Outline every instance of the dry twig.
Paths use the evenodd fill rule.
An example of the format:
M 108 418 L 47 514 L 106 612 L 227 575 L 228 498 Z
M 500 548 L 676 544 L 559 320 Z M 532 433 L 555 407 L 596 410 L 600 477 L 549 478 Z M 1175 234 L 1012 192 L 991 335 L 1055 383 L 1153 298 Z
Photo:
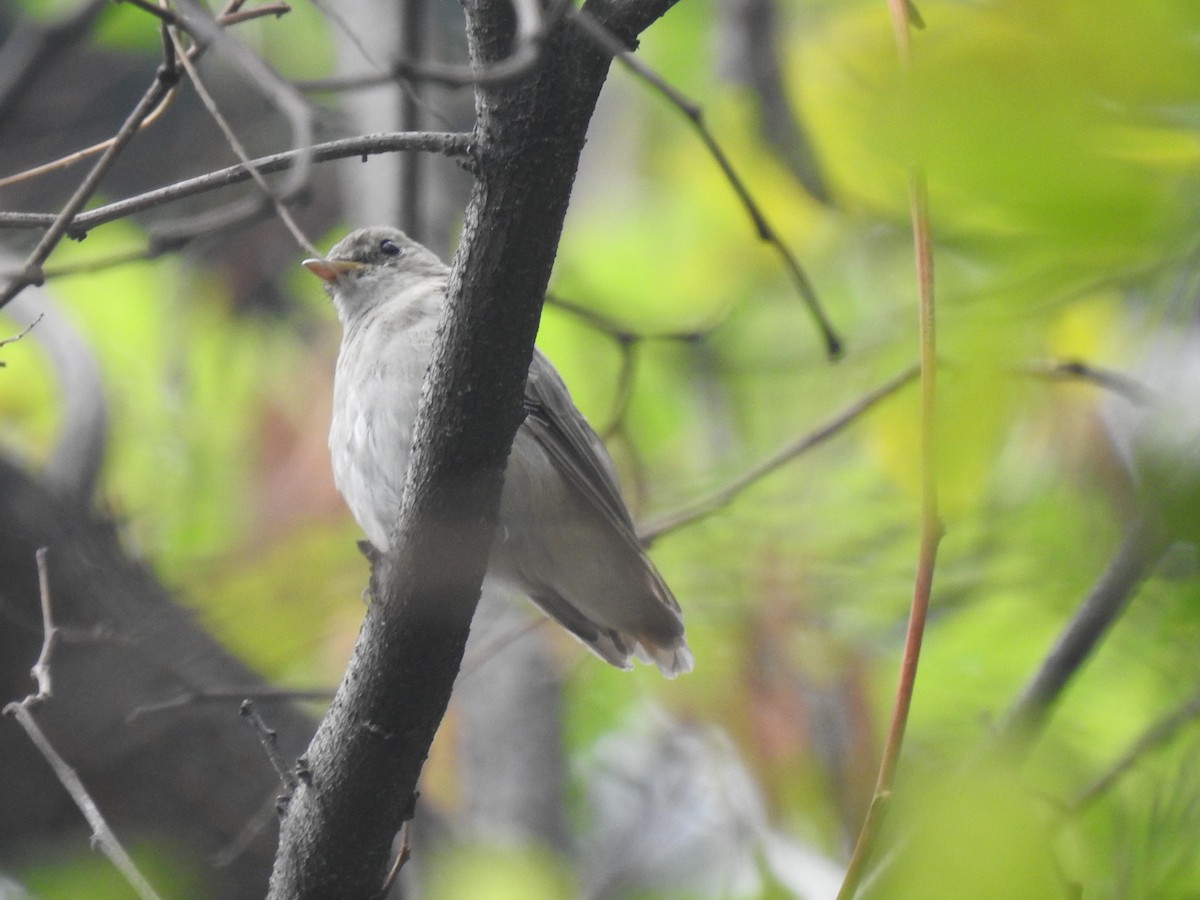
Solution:
M 571 17 L 596 44 L 619 61 L 635 75 L 656 90 L 683 114 L 692 125 L 698 136 L 725 176 L 752 222 L 760 239 L 772 247 L 780 257 L 788 271 L 799 294 L 809 310 L 821 334 L 829 358 L 836 359 L 843 354 L 843 345 L 824 310 L 808 275 L 759 208 L 753 197 L 705 122 L 702 108 L 677 90 L 627 49 L 619 39 L 593 17 L 583 11 L 572 11 Z
M 35 326 L 42 321 L 45 313 L 41 313 L 37 317 L 18 333 L 2 339 L 0 339 L 0 348 L 19 341 L 28 335 Z M 0 360 L 0 368 L 5 367 L 7 362 Z
M 400 151 L 439 152 L 456 157 L 466 156 L 471 136 L 465 133 L 426 132 L 422 133 L 382 133 L 332 141 L 301 149 L 281 152 L 253 160 L 253 165 L 260 173 L 267 174 L 289 168 L 301 154 L 310 153 L 314 162 Z M 69 231 L 71 237 L 81 237 L 93 228 L 158 206 L 250 180 L 252 176 L 246 166 L 239 164 L 156 189 L 79 214 L 72 221 Z M 53 214 L 0 212 L 0 228 L 39 228 L 51 226 L 58 217 Z
M 831 438 L 877 404 L 916 378 L 918 370 L 915 364 L 856 400 L 819 427 L 785 446 L 766 459 L 742 473 L 720 488 L 672 513 L 667 514 L 642 527 L 638 532 L 643 544 L 648 545 L 664 534 L 695 522 L 724 507 L 743 491 L 794 458 Z
M 268 726 L 254 707 L 253 701 L 247 699 L 242 702 L 239 712 L 253 726 L 267 756 L 286 791 L 290 793 L 295 790 L 298 782 L 296 775 L 284 759 L 278 748 L 277 733 Z
M 263 174 L 255 167 L 243 145 L 222 113 L 184 49 L 177 32 L 173 29 L 168 29 L 177 54 L 203 104 L 222 132 L 231 148 L 246 168 L 249 174 L 302 249 L 311 256 L 319 256 L 319 253 L 297 224 L 281 198 L 267 182 Z M 300 157 L 301 161 L 310 161 L 307 154 Z
M 367 89 L 394 82 L 423 82 L 447 87 L 494 86 L 512 82 L 536 68 L 540 62 L 546 36 L 558 25 L 569 7 L 569 0 L 552 0 L 544 10 L 535 0 L 512 0 L 517 22 L 517 32 L 512 52 L 507 58 L 486 67 L 440 63 L 436 61 L 407 58 L 393 61 L 386 72 L 297 82 L 297 88 L 306 93 L 332 93 Z M 334 23 L 345 30 L 345 23 L 335 18 Z
M 31 742 L 51 767 L 92 828 L 93 842 L 116 867 L 142 900 L 158 900 L 158 895 L 142 875 L 114 834 L 76 772 L 58 753 L 33 716 L 33 710 L 53 696 L 50 666 L 52 654 L 61 633 L 53 621 L 51 596 L 46 559 L 48 549 L 41 547 L 36 553 L 39 582 L 39 593 L 43 622 L 43 642 L 39 656 L 31 671 L 38 690 L 20 701 L 7 704 L 2 711 L 4 715 L 14 718 L 26 733 Z

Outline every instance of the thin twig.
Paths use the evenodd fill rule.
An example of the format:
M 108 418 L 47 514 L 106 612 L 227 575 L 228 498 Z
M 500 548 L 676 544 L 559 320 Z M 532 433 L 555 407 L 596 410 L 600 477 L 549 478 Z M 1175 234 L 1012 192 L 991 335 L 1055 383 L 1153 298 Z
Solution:
M 610 338 L 617 344 L 621 357 L 621 367 L 618 375 L 616 396 L 606 424 L 596 429 L 602 440 L 608 440 L 620 431 L 633 391 L 637 361 L 637 345 L 641 342 L 651 340 L 690 342 L 698 341 L 716 326 L 712 325 L 699 328 L 667 330 L 655 332 L 636 331 L 602 313 L 556 295 L 547 294 L 544 302 L 572 315 Z
M 817 428 L 788 444 L 766 459 L 734 478 L 727 484 L 676 511 L 660 517 L 639 529 L 639 537 L 644 545 L 648 545 L 665 533 L 690 524 L 711 514 L 724 507 L 743 491 L 794 458 L 834 436 L 874 406 L 914 379 L 918 373 L 917 365 L 913 365 L 853 402 Z
M 61 278 L 101 271 L 136 262 L 151 261 L 160 257 L 167 248 L 153 244 L 145 247 L 75 262 L 44 266 L 43 277 L 48 282 Z
M 1048 363 L 1032 364 L 1025 368 L 1026 373 L 1035 377 L 1062 380 L 1074 380 L 1088 382 L 1122 397 L 1135 405 L 1142 405 L 1150 403 L 1157 399 L 1158 395 L 1156 391 L 1142 381 L 1121 372 L 1097 366 L 1081 360 L 1062 360 Z
M 462 684 L 514 643 L 546 625 L 550 620 L 544 616 L 537 616 L 528 619 L 496 636 L 491 636 L 486 643 L 477 648 L 473 648 L 469 655 L 465 657 L 456 684 Z
M 1158 720 L 1139 736 L 1118 759 L 1077 794 L 1067 805 L 1067 812 L 1077 813 L 1104 793 L 1127 771 L 1148 752 L 1165 743 L 1187 724 L 1200 716 L 1200 692 L 1197 692 Z
M 411 855 L 409 840 L 410 820 L 406 820 L 402 823 L 399 834 L 399 846 L 393 863 L 376 897 L 381 898 L 386 897 L 404 865 L 409 859 Z
M 42 321 L 45 313 L 40 313 L 37 317 L 18 333 L 2 339 L 0 339 L 0 348 L 19 341 L 28 335 L 33 328 Z M 0 360 L 0 368 L 4 367 L 8 364 L 4 361 Z
M 233 25 L 261 18 L 270 17 L 279 18 L 292 11 L 292 7 L 284 1 L 266 4 L 251 10 L 245 10 L 217 16 L 216 20 L 219 25 L 226 26 Z
M 672 329 L 660 331 L 649 331 L 635 330 L 625 325 L 616 319 L 588 307 L 554 294 L 546 294 L 545 303 L 566 312 L 621 343 L 632 343 L 636 341 L 651 340 L 678 341 L 684 342 L 697 341 L 716 327 L 716 323 L 687 329 Z
M 427 132 L 423 133 L 383 133 L 338 140 L 258 158 L 251 162 L 260 173 L 267 174 L 289 168 L 300 155 L 310 152 L 315 163 L 356 156 L 365 157 L 375 154 L 402 151 L 439 152 L 455 157 L 466 156 L 470 142 L 470 133 Z M 239 164 L 150 191 L 79 214 L 70 225 L 70 235 L 80 237 L 94 227 L 171 202 L 251 180 L 251 175 L 246 166 Z M 0 213 L 0 228 L 40 228 L 52 225 L 58 217 L 53 214 L 27 213 Z
M 617 37 L 585 11 L 572 9 L 571 17 L 595 43 L 618 60 L 629 70 L 660 93 L 687 118 L 711 156 L 720 168 L 751 220 L 760 239 L 775 249 L 787 269 L 800 296 L 810 312 L 821 334 L 828 356 L 832 359 L 838 359 L 843 353 L 842 342 L 825 312 L 809 277 L 760 209 L 728 157 L 706 125 L 702 108 L 677 90 L 631 53 Z
M 112 145 L 113 137 L 102 141 L 49 162 L 29 168 L 5 177 L 0 178 L 0 189 L 14 184 L 67 168 L 106 150 Z M 168 109 L 176 90 L 172 88 L 163 101 L 140 125 L 139 130 L 148 127 L 160 118 Z
M 1126 607 L 1130 599 L 1168 543 L 1166 535 L 1155 524 L 1143 519 L 1131 525 L 1111 561 L 1062 631 L 1039 668 L 996 729 L 996 742 L 1018 753 L 1026 751 L 1044 724 L 1053 705 L 1071 678 L 1091 655 L 1100 640 Z
M 514 0 L 513 6 L 517 16 L 517 35 L 512 53 L 506 58 L 487 67 L 477 68 L 428 60 L 404 59 L 393 61 L 386 72 L 296 82 L 296 87 L 304 93 L 334 93 L 368 89 L 395 82 L 423 82 L 447 87 L 496 86 L 510 83 L 530 72 L 540 64 L 545 40 L 552 29 L 556 27 L 569 7 L 569 0 L 553 0 L 543 12 L 538 4 L 529 0 Z
M 299 227 L 290 213 L 263 175 L 254 165 L 243 145 L 207 89 L 194 65 L 190 62 L 176 30 L 172 28 L 169 32 L 179 58 L 203 104 L 222 132 L 228 144 L 245 167 L 254 181 L 271 204 L 277 216 L 289 230 L 299 245 L 308 255 L 319 256 L 319 252 Z
M 184 22 L 185 18 L 182 14 L 166 6 L 160 6 L 147 0 L 117 0 L 117 2 L 132 5 L 158 19 L 167 26 L 179 26 Z
M 33 707 L 53 696 L 50 662 L 52 654 L 60 639 L 60 629 L 54 624 L 47 563 L 47 547 L 39 547 L 35 554 L 39 585 L 39 594 L 43 627 L 43 642 L 42 647 L 31 673 L 38 687 L 36 695 L 26 700 L 24 706 Z
M 284 759 L 278 748 L 277 733 L 267 725 L 255 708 L 252 700 L 243 700 L 238 712 L 251 723 L 270 762 L 285 789 L 289 794 L 294 791 L 298 783 L 298 779 L 292 768 Z
M 114 139 L 110 138 L 49 162 L 0 178 L 0 188 L 66 168 L 104 151 L 111 146 Z M 238 11 L 244 0 L 237 0 L 228 4 L 225 10 L 216 17 L 216 22 L 223 27 L 270 15 L 278 16 L 290 11 L 286 3 L 274 3 L 249 11 Z M 187 22 L 186 18 L 173 11 L 143 1 L 134 4 L 154 15 L 174 23 Z M 149 127 L 166 112 L 175 94 L 173 87 L 155 110 L 140 123 L 139 130 Z M 199 56 L 200 48 L 194 47 L 187 58 L 194 62 Z
M 936 390 L 936 327 L 932 245 L 926 184 L 922 169 L 915 161 L 909 171 L 908 190 L 918 292 L 918 325 L 920 368 L 920 477 L 921 485 L 920 528 L 917 566 L 896 691 L 873 796 L 849 862 L 837 900 L 850 900 L 857 894 L 883 820 L 893 788 L 909 716 L 929 606 L 938 549 L 943 532 L 937 495 Z M 907 78 L 912 65 L 909 4 L 904 0 L 887 0 L 902 72 Z
M 273 790 L 266 797 L 256 812 L 249 817 L 238 833 L 224 846 L 212 855 L 212 866 L 219 868 L 223 868 L 231 865 L 248 850 L 267 825 L 277 818 L 278 798 Z
M 421 213 L 423 192 L 422 159 L 419 155 L 403 155 L 397 159 L 399 191 L 398 225 L 418 242 L 427 242 Z M 426 0 L 403 0 L 400 26 L 401 52 L 405 58 L 419 60 L 424 57 L 427 38 L 425 20 Z M 419 91 L 419 83 L 401 84 L 399 103 L 399 128 L 405 131 L 419 130 L 421 126 L 421 111 L 423 104 Z
M 127 714 L 126 721 L 132 722 L 145 715 L 155 714 L 196 704 L 251 700 L 261 703 L 278 703 L 283 702 L 331 700 L 333 695 L 332 689 L 298 689 L 263 687 L 212 689 L 185 691 L 162 701 L 139 705 Z
M 110 860 L 142 900 L 160 900 L 159 896 L 140 872 L 111 830 L 99 809 L 76 772 L 58 753 L 37 724 L 29 708 L 20 703 L 10 703 L 4 709 L 4 714 L 14 717 L 23 728 L 33 744 L 50 765 L 61 783 L 75 802 L 92 829 L 93 844 Z
M 51 657 L 60 637 L 60 632 L 53 619 L 47 562 L 47 548 L 41 547 L 35 553 L 38 575 L 43 631 L 43 640 L 40 653 L 31 671 L 38 690 L 20 701 L 8 703 L 3 709 L 3 715 L 14 718 L 21 726 L 35 747 L 51 767 L 92 828 L 93 843 L 104 853 L 143 900 L 158 900 L 158 895 L 141 874 L 111 830 L 76 772 L 58 753 L 33 716 L 34 709 L 53 696 L 50 666 Z
M 633 395 L 633 390 L 636 378 L 638 359 L 638 342 L 630 340 L 618 342 L 621 356 L 621 364 L 616 381 L 616 394 L 607 424 L 596 430 L 603 440 L 607 441 L 621 430 Z
M 38 574 L 39 596 L 43 628 L 43 640 L 37 660 L 31 670 L 31 677 L 34 681 L 37 689 L 22 700 L 8 705 L 22 707 L 26 709 L 34 709 L 53 696 L 50 666 L 51 657 L 61 638 L 61 630 L 54 624 L 47 564 L 47 547 L 39 547 L 35 554 L 36 565 Z M 5 713 L 10 714 L 6 706 Z
M 41 267 L 52 251 L 66 234 L 76 216 L 98 188 L 101 181 L 126 145 L 138 131 L 142 123 L 165 99 L 178 80 L 178 71 L 169 59 L 159 67 L 153 83 L 127 118 L 107 148 L 96 162 L 25 261 L 23 271 L 9 280 L 0 293 L 0 309 L 13 299 L 24 287 L 43 283 Z
M 249 10 L 242 10 L 223 13 L 215 17 L 215 21 L 222 26 L 237 24 L 255 19 L 273 16 L 278 18 L 293 10 L 286 2 L 274 2 Z M 147 0 L 116 0 L 135 6 L 160 20 L 167 25 L 190 33 L 193 19 L 171 8 L 157 5 Z

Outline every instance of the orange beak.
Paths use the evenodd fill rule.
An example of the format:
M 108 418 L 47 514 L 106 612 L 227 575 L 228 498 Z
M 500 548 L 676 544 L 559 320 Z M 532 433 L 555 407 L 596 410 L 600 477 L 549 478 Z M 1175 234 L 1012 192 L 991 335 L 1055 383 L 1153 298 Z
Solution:
M 315 275 L 328 283 L 334 283 L 341 275 L 363 268 L 363 263 L 346 260 L 334 260 L 318 258 L 311 258 L 303 261 L 302 265 Z

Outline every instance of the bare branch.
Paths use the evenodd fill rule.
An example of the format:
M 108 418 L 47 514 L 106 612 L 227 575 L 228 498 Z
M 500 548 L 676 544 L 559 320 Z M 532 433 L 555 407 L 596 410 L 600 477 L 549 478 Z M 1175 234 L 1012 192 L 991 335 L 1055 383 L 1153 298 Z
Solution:
M 564 311 L 577 318 L 622 344 L 645 340 L 696 341 L 712 330 L 715 325 L 707 325 L 695 328 L 658 331 L 644 331 L 631 328 L 611 317 L 558 295 L 546 294 L 546 303 Z
M 1200 692 L 1197 692 L 1146 729 L 1110 767 L 1098 776 L 1074 797 L 1068 804 L 1068 812 L 1077 813 L 1107 791 L 1121 776 L 1150 751 L 1165 743 L 1183 727 L 1200 715 Z
M 284 760 L 279 750 L 276 732 L 268 726 L 254 707 L 253 701 L 247 699 L 240 704 L 239 713 L 249 721 L 256 733 L 269 760 L 285 790 L 290 793 L 295 790 L 298 780 L 290 765 Z
M 92 828 L 93 842 L 114 865 L 142 900 L 160 900 L 159 896 L 140 872 L 109 827 L 102 814 L 76 772 L 58 753 L 37 724 L 29 708 L 20 703 L 10 703 L 4 709 L 4 714 L 14 717 L 25 731 L 34 745 L 54 770 L 60 782 L 70 795 Z
M 915 364 L 858 399 L 816 429 L 787 445 L 765 460 L 738 476 L 722 487 L 672 513 L 663 516 L 638 529 L 643 544 L 648 545 L 666 533 L 697 521 L 724 507 L 743 491 L 794 458 L 831 438 L 878 403 L 912 381 L 917 376 L 918 370 Z
M 545 302 L 572 315 L 613 340 L 621 353 L 621 366 L 617 382 L 616 396 L 606 424 L 596 429 L 598 434 L 606 441 L 620 431 L 632 395 L 637 364 L 637 346 L 639 342 L 653 340 L 688 342 L 698 341 L 715 326 L 660 331 L 637 331 L 604 314 L 556 295 L 547 294 Z
M 329 700 L 333 694 L 332 689 L 298 689 L 252 686 L 243 688 L 205 689 L 185 691 L 162 701 L 140 705 L 131 710 L 126 717 L 126 722 L 132 722 L 143 716 L 173 710 L 193 704 L 227 702 L 252 700 L 259 703 L 287 703 L 298 700 Z
M 569 0 L 551 0 L 543 14 L 538 4 L 529 0 L 514 0 L 513 4 L 518 20 L 517 42 L 508 58 L 484 67 L 450 64 L 427 60 L 402 59 L 393 62 L 386 72 L 296 82 L 297 88 L 306 93 L 330 93 L 369 89 L 394 82 L 423 82 L 447 87 L 498 86 L 512 82 L 533 70 L 540 64 L 546 37 L 558 24 L 569 7 Z
M 166 26 L 181 26 L 186 17 L 171 8 L 158 5 L 147 0 L 117 0 L 117 2 L 125 3 L 132 5 L 158 19 Z
M 66 168 L 102 152 L 111 146 L 114 139 L 110 138 L 49 162 L 22 171 L 0 179 L 0 188 Z M 274 3 L 249 11 L 238 11 L 244 0 L 231 0 L 215 21 L 222 27 L 269 15 L 279 16 L 291 10 L 286 3 Z M 185 25 L 190 21 L 175 11 L 151 4 L 145 0 L 122 0 L 132 3 L 171 24 Z M 139 124 L 139 130 L 146 128 L 159 119 L 169 107 L 176 91 L 172 89 L 156 109 Z M 201 54 L 201 48 L 194 46 L 184 58 L 194 62 Z M 102 0 L 96 6 L 103 7 L 108 0 Z M 86 6 L 82 12 L 88 11 Z
M 1131 525 L 1110 562 L 1063 630 L 1039 668 L 996 729 L 996 740 L 1019 753 L 1026 751 L 1048 718 L 1051 708 L 1069 681 L 1093 652 L 1101 639 L 1123 611 L 1136 590 L 1168 544 L 1168 538 L 1157 524 L 1144 519 Z
M 222 29 L 220 22 L 195 0 L 183 0 L 196 14 L 189 18 L 188 31 L 200 42 L 207 42 L 228 53 L 232 60 L 249 78 L 254 87 L 271 101 L 288 120 L 292 134 L 291 146 L 306 149 L 297 156 L 285 182 L 279 189 L 280 196 L 286 200 L 307 187 L 310 181 L 313 160 L 307 149 L 313 141 L 313 113 L 308 103 L 290 82 L 277 73 L 263 58 Z
M 31 675 L 38 689 L 18 702 L 10 703 L 9 707 L 19 707 L 30 710 L 34 709 L 53 696 L 50 659 L 61 637 L 60 630 L 53 621 L 51 597 L 46 560 L 47 547 L 39 547 L 35 554 L 38 575 L 40 604 L 42 616 L 43 632 L 43 640 L 37 660 L 31 670 Z M 6 706 L 4 714 L 11 714 L 10 709 Z
M 177 70 L 165 64 L 157 71 L 154 81 L 114 137 L 112 142 L 97 161 L 26 260 L 23 271 L 10 279 L 0 293 L 0 308 L 7 304 L 25 287 L 32 284 L 42 284 L 43 278 L 41 267 L 52 251 L 66 234 L 76 216 L 97 189 L 100 182 L 125 146 L 138 131 L 142 123 L 166 98 L 178 79 Z
M 286 2 L 277 2 L 269 3 L 251 10 L 240 10 L 245 0 L 236 0 L 227 5 L 226 9 L 215 17 L 216 24 L 226 26 L 271 16 L 278 18 L 293 10 Z M 115 0 L 130 4 L 159 19 L 165 24 L 190 33 L 193 25 L 193 19 L 171 8 L 157 5 L 147 0 Z
M 1122 372 L 1097 366 L 1081 360 L 1062 360 L 1048 363 L 1036 363 L 1026 367 L 1026 372 L 1031 375 L 1052 380 L 1072 380 L 1088 382 L 1122 397 L 1132 403 L 1142 405 L 1156 400 L 1157 392 L 1143 382 Z
M 701 107 L 687 98 L 628 50 L 618 38 L 585 11 L 572 11 L 571 17 L 595 43 L 616 58 L 629 70 L 656 90 L 683 114 L 692 125 L 697 135 L 721 170 L 752 221 L 760 239 L 775 249 L 791 276 L 797 291 L 809 310 L 822 336 L 828 357 L 838 359 L 843 353 L 842 342 L 825 313 L 808 275 L 763 214 L 726 154 L 706 125 Z
M 31 673 L 38 687 L 37 694 L 25 700 L 23 705 L 31 708 L 53 696 L 50 659 L 60 638 L 60 632 L 53 619 L 51 604 L 51 597 L 46 559 L 47 555 L 47 547 L 39 547 L 35 555 L 38 574 L 40 603 L 43 622 L 43 642 L 42 647 Z
M 261 18 L 270 17 L 278 18 L 292 11 L 292 7 L 285 2 L 276 2 L 266 4 L 251 10 L 244 10 L 220 15 L 215 19 L 219 25 L 225 26 L 232 25 Z
M 92 828 L 93 840 L 143 900 L 158 900 L 158 895 L 141 874 L 111 830 L 76 772 L 58 753 L 33 717 L 33 710 L 53 695 L 50 668 L 50 658 L 59 639 L 60 632 L 53 620 L 45 546 L 36 551 L 40 601 L 43 623 L 43 644 L 31 673 L 37 685 L 37 691 L 20 701 L 7 704 L 3 709 L 3 715 L 16 719 L 38 751 L 49 764 Z
M 48 265 L 43 268 L 43 278 L 48 282 L 60 278 L 106 270 L 136 262 L 150 261 L 159 257 L 168 250 L 178 249 L 178 246 L 161 246 L 153 240 L 150 246 L 129 250 L 87 260 L 66 264 Z
M 810 138 L 788 93 L 780 55 L 781 33 L 777 0 L 733 0 L 719 5 L 713 11 L 725 21 L 718 29 L 722 36 L 724 64 L 721 68 L 739 82 L 748 86 L 755 96 L 759 130 L 766 144 L 815 200 L 827 206 L 831 205 L 832 198 Z
M 247 152 L 204 84 L 181 44 L 177 33 L 171 28 L 170 35 L 180 60 L 202 102 L 224 135 L 227 141 L 262 192 L 269 200 L 276 214 L 285 225 L 303 250 L 314 257 L 320 254 L 299 227 L 282 201 L 265 179 L 264 175 L 255 167 Z M 311 155 L 304 155 L 300 158 L 307 161 Z
M 391 133 L 367 135 L 319 144 L 312 147 L 278 153 L 253 160 L 253 166 L 261 173 L 271 173 L 287 169 L 303 154 L 311 153 L 314 163 L 356 156 L 365 158 L 373 154 L 402 151 L 439 152 L 456 157 L 466 156 L 470 142 L 470 135 L 463 133 L 422 132 L 418 133 Z M 246 166 L 238 164 L 100 207 L 78 215 L 72 222 L 69 232 L 72 237 L 81 237 L 97 226 L 182 199 L 248 181 L 252 177 Z M 58 218 L 52 214 L 28 213 L 0 213 L 0 228 L 40 228 L 52 225 Z
M 28 335 L 35 326 L 42 321 L 44 314 L 39 314 L 34 320 L 27 325 L 18 333 L 2 339 L 0 339 L 0 348 L 19 341 Z M 0 361 L 0 368 L 6 366 L 6 361 Z

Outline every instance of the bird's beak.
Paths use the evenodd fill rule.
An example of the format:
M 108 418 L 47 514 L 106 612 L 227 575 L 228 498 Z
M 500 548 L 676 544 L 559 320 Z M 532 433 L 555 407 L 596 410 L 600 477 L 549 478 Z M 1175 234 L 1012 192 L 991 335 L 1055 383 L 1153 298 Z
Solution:
M 312 258 L 303 261 L 302 265 L 315 275 L 328 283 L 333 283 L 342 275 L 362 268 L 363 264 L 355 261 L 334 259 Z

